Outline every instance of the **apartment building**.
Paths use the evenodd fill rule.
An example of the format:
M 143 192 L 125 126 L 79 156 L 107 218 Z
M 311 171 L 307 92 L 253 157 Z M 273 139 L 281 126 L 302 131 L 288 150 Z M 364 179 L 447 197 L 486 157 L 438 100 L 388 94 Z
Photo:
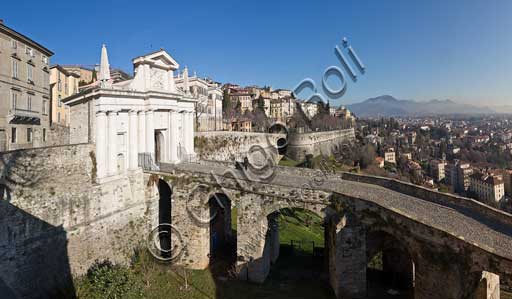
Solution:
M 271 104 L 270 111 L 270 116 L 272 119 L 286 123 L 292 116 L 295 112 L 296 108 L 296 102 L 294 98 L 290 96 L 285 96 L 278 99 L 271 101 L 270 106 Z
M 44 146 L 48 143 L 50 89 L 49 90 L 50 74 L 49 62 L 53 52 L 30 38 L 10 28 L 0 20 L 0 151 Z
M 474 173 L 469 177 L 470 181 L 469 190 L 481 201 L 485 203 L 496 203 L 501 201 L 505 194 L 505 190 L 504 183 L 502 176 L 498 175 L 494 175 L 490 174 L 477 172 L 478 173 Z
M 446 182 L 452 186 L 453 191 L 460 194 L 464 194 L 468 189 L 470 185 L 470 175 L 474 172 L 469 163 L 464 163 L 456 159 L 453 164 L 449 164 L 445 165 L 445 174 Z
M 445 177 L 445 170 L 446 162 L 443 160 L 432 160 L 430 163 L 430 176 L 437 182 L 438 182 L 442 181 Z
M 240 109 L 241 113 L 245 113 L 245 111 L 252 111 L 253 109 L 253 103 L 252 105 L 253 96 L 249 90 L 241 89 L 234 92 L 230 93 L 230 99 L 233 106 L 234 107 L 235 107 L 240 104 Z
M 200 78 L 195 74 L 189 78 L 188 74 L 188 70 L 186 67 L 182 73 L 177 75 L 175 78 L 175 83 L 177 87 L 197 99 L 196 110 L 196 131 L 209 131 L 222 130 L 222 105 L 223 93 L 218 83 L 206 78 Z
M 50 112 L 50 125 L 56 124 L 69 127 L 70 123 L 70 110 L 69 106 L 63 104 L 62 100 L 71 95 L 78 93 L 79 87 L 80 75 L 76 73 L 67 71 L 66 69 L 59 65 L 55 65 L 50 68 L 50 85 L 51 91 Z

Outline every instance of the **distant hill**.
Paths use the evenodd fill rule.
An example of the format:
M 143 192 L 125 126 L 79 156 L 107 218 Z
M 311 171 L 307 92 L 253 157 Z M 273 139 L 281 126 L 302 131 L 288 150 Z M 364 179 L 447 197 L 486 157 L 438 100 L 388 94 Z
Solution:
M 349 105 L 346 107 L 359 117 L 379 117 L 402 116 L 420 116 L 446 114 L 481 114 L 496 113 L 496 111 L 487 107 L 479 107 L 467 104 L 456 103 L 450 100 L 433 100 L 425 102 L 419 102 L 411 100 L 399 100 L 389 95 L 385 95 L 368 99 L 362 102 Z

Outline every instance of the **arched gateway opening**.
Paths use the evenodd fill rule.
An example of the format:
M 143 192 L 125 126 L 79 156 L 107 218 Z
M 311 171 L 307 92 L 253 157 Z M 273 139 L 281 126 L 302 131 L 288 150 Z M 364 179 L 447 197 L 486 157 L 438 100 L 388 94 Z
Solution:
M 171 241 L 172 237 L 170 229 L 169 224 L 172 224 L 171 198 L 172 194 L 172 190 L 170 186 L 163 180 L 159 179 L 158 183 L 159 199 L 158 210 L 159 208 L 158 219 L 159 238 L 162 257 L 169 258 L 171 253 Z
M 262 260 L 269 266 L 264 286 L 281 285 L 288 286 L 280 291 L 279 296 L 283 298 L 305 298 L 311 296 L 311 298 L 335 298 L 334 293 L 329 283 L 328 252 L 326 245 L 324 218 L 311 210 L 300 208 L 283 208 L 271 213 L 267 217 L 267 230 Z
M 209 262 L 212 273 L 220 275 L 226 275 L 229 270 L 234 266 L 236 258 L 236 208 L 232 208 L 231 200 L 224 193 L 215 193 L 209 197 L 209 210 L 210 216 L 209 226 L 210 232 L 209 249 Z
M 389 233 L 382 231 L 371 231 L 367 233 L 367 275 L 368 293 L 370 298 L 387 298 L 387 296 L 392 296 L 392 298 L 414 298 L 415 270 L 415 265 L 407 246 Z

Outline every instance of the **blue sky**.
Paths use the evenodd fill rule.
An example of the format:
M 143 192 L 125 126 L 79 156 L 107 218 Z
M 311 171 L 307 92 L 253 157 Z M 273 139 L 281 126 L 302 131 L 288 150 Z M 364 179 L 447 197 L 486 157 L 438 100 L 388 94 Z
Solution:
M 334 53 L 334 46 L 346 37 L 367 67 L 366 75 L 360 77 L 357 83 L 347 82 L 347 93 L 336 104 L 355 102 L 383 94 L 390 94 L 401 99 L 427 100 L 432 99 L 448 99 L 475 104 L 508 104 L 512 89 L 512 0 L 453 0 L 325 1 L 121 1 L 35 1 L 4 1 L 0 15 L 8 26 L 31 37 L 56 52 L 51 63 L 70 64 L 94 64 L 99 62 L 101 44 L 106 42 L 111 65 L 132 72 L 131 58 L 163 47 L 183 66 L 219 81 L 246 84 L 271 85 L 275 88 L 292 88 L 304 78 L 309 77 L 320 83 L 323 72 L 329 65 L 340 65 Z

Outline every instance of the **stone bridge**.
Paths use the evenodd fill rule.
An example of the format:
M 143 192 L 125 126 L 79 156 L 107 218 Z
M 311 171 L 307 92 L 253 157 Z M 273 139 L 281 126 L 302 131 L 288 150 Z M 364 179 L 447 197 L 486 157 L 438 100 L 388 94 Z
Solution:
M 159 172 L 144 172 L 138 168 L 124 175 L 113 176 L 107 181 L 98 182 L 96 174 L 97 165 L 94 144 L 77 144 L 0 153 L 0 297 L 5 294 L 21 298 L 55 298 L 51 291 L 64 287 L 73 289 L 73 277 L 83 275 L 96 260 L 108 259 L 115 263 L 129 263 L 135 249 L 147 245 L 148 233 L 160 223 L 172 223 L 182 240 L 167 245 L 182 247 L 175 262 L 191 268 L 204 268 L 210 266 L 212 232 L 221 231 L 211 223 L 230 226 L 231 207 L 236 207 L 237 219 L 235 264 L 232 272 L 240 278 L 260 282 L 265 279 L 279 255 L 278 230 L 275 213 L 283 208 L 294 207 L 313 211 L 324 218 L 326 271 L 333 289 L 339 298 L 364 298 L 367 290 L 367 263 L 377 252 L 382 254 L 382 267 L 393 273 L 399 273 L 413 288 L 415 298 L 498 298 L 499 287 L 510 290 L 512 283 L 512 216 L 466 198 L 440 193 L 413 185 L 389 179 L 345 173 L 330 173 L 326 175 L 312 170 L 284 167 L 238 170 L 231 164 L 207 162 L 170 165 L 162 164 Z M 218 209 L 214 203 L 222 202 L 224 209 Z
M 226 213 L 222 217 L 229 219 L 232 207 L 237 207 L 236 272 L 240 278 L 263 283 L 279 253 L 279 241 L 275 214 L 282 208 L 294 207 L 310 210 L 323 217 L 325 232 L 325 255 L 328 266 L 329 281 L 338 298 L 365 298 L 367 290 L 367 263 L 378 252 L 382 252 L 384 267 L 406 276 L 414 290 L 414 298 L 499 298 L 500 288 L 512 287 L 512 216 L 469 199 L 438 192 L 390 179 L 345 173 L 330 173 L 326 175 L 318 171 L 294 168 L 278 167 L 264 180 L 254 180 L 249 172 L 221 163 L 162 165 L 159 172 L 145 172 L 147 186 L 154 184 L 160 191 L 160 204 L 171 198 L 171 223 L 181 235 L 183 244 L 177 263 L 191 268 L 202 269 L 208 267 L 211 237 L 209 218 L 212 214 L 212 198 L 220 194 L 225 200 Z M 230 225 L 229 220 L 222 225 Z

